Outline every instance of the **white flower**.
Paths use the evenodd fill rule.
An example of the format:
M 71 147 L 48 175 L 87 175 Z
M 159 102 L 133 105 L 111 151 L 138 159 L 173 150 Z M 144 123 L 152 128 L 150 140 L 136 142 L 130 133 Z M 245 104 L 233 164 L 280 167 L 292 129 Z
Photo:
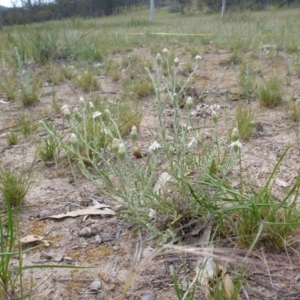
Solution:
M 90 101 L 89 103 L 90 109 L 94 109 L 95 108 L 92 102 Z
M 179 65 L 179 59 L 176 57 L 174 60 L 174 65 L 176 69 Z
M 196 62 L 198 62 L 203 59 L 200 55 L 197 55 L 195 56 Z
M 98 111 L 97 111 L 93 113 L 93 119 L 94 119 L 102 115 L 102 113 Z
M 230 146 L 233 150 L 234 152 L 238 152 L 238 150 L 242 148 L 242 144 L 238 141 L 240 140 L 235 140 L 237 141 L 233 141 L 230 145 Z
M 157 53 L 156 57 L 156 61 L 159 68 L 160 67 L 162 59 L 161 58 L 161 57 L 160 53 Z
M 168 49 L 164 48 L 163 51 L 162 51 L 165 56 L 168 56 Z
M 157 215 L 157 213 L 154 209 L 150 208 L 148 216 L 150 217 L 148 218 L 155 219 Z
M 161 147 L 161 145 L 156 141 L 154 141 L 149 148 L 150 151 L 156 153 Z

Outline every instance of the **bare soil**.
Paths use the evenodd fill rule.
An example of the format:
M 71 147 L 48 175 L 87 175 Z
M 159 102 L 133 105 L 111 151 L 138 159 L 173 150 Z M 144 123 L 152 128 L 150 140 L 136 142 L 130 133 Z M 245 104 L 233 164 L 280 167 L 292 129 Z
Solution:
M 33 300 L 50 299 L 122 299 L 126 282 L 131 283 L 124 299 L 141 299 L 142 295 L 148 292 L 156 295 L 158 299 L 176 299 L 170 271 L 172 264 L 178 269 L 179 281 L 184 278 L 183 260 L 185 259 L 191 279 L 195 272 L 195 266 L 200 256 L 187 253 L 180 255 L 173 254 L 145 259 L 156 247 L 155 241 L 146 242 L 147 232 L 134 233 L 135 225 L 122 219 L 122 213 L 117 216 L 106 215 L 56 219 L 40 219 L 42 211 L 48 210 L 53 214 L 64 213 L 91 205 L 91 197 L 105 204 L 109 204 L 113 210 L 117 210 L 118 203 L 110 203 L 75 169 L 77 179 L 75 181 L 67 161 L 60 161 L 57 166 L 53 163 L 45 163 L 39 158 L 34 165 L 35 182 L 25 199 L 26 209 L 20 214 L 20 238 L 30 234 L 43 236 L 50 245 L 23 255 L 23 265 L 46 264 L 94 267 L 88 269 L 39 269 L 24 272 L 24 289 Z M 300 101 L 300 79 L 292 73 L 290 86 L 284 85 L 284 102 L 274 109 L 263 108 L 256 97 L 249 103 L 256 111 L 256 121 L 263 127 L 248 141 L 243 143 L 243 168 L 246 175 L 258 184 L 262 184 L 270 174 L 283 151 L 290 145 L 291 147 L 277 177 L 290 187 L 295 181 L 300 170 L 299 141 L 296 137 L 296 123 L 289 118 L 287 112 L 287 105 L 292 95 Z M 300 299 L 299 268 L 299 252 L 298 237 L 294 236 L 285 251 L 265 248 L 252 253 L 244 287 L 251 299 Z M 230 64 L 223 67 L 220 62 L 230 58 L 231 52 L 224 50 L 217 51 L 211 50 L 204 57 L 202 64 L 196 74 L 192 86 L 200 96 L 205 92 L 206 96 L 203 100 L 198 100 L 198 104 L 219 104 L 218 114 L 220 123 L 219 130 L 220 136 L 226 136 L 228 127 L 234 120 L 235 109 L 239 103 L 245 102 L 240 96 L 237 80 L 238 66 Z M 68 81 L 57 86 L 44 85 L 40 95 L 38 104 L 25 110 L 36 120 L 41 119 L 41 114 L 46 114 L 47 118 L 58 126 L 62 126 L 62 114 L 52 112 L 51 103 L 51 93 L 54 88 L 60 105 L 79 106 L 79 96 L 89 97 Z M 40 127 L 37 140 L 23 141 L 14 147 L 8 147 L 4 135 L 0 138 L 1 166 L 17 169 L 28 169 L 34 157 L 37 142 L 43 138 L 43 131 Z M 153 140 L 148 128 L 154 128 L 157 121 L 155 94 L 139 101 L 143 116 L 140 130 L 139 141 L 141 147 L 149 147 Z M 18 102 L 0 103 L 0 126 L 2 134 L 14 128 L 14 119 L 22 108 Z M 274 58 L 270 58 L 266 55 L 261 61 L 262 77 L 267 78 L 271 73 L 286 74 L 284 60 L 279 54 Z M 122 84 L 105 75 L 98 78 L 101 83 L 101 93 L 108 98 L 117 97 Z M 239 263 L 237 258 L 245 256 L 245 252 L 232 248 L 227 248 L 227 254 L 222 257 L 232 258 L 232 262 L 227 264 L 228 273 L 234 278 L 233 268 Z M 193 63 L 191 57 L 180 48 L 172 49 L 180 59 L 180 68 L 186 62 Z M 193 123 L 201 126 L 210 121 L 210 112 L 193 116 Z M 90 285 L 93 280 L 100 280 L 102 284 L 99 293 L 91 293 Z M 79 231 L 87 227 L 92 228 L 92 235 L 88 237 L 79 237 Z M 145 48 L 138 48 L 131 53 L 143 53 L 150 57 L 150 51 Z M 275 183 L 274 190 L 280 193 L 289 187 L 282 187 Z M 194 299 L 205 299 L 204 293 L 199 289 Z M 18 265 L 18 257 L 13 257 L 12 265 Z M 193 242 L 201 238 L 200 234 L 193 238 Z M 211 134 L 208 128 L 206 137 L 210 138 Z M 246 299 L 245 294 L 241 293 L 241 298 Z M 117 94 L 104 94 L 113 91 Z M 0 96 L 6 102 L 4 95 Z M 32 245 L 23 245 L 27 248 Z

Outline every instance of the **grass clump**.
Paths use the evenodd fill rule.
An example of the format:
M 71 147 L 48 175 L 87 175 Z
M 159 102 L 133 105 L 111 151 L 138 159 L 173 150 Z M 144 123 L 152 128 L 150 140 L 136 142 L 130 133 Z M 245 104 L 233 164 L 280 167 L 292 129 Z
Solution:
M 255 72 L 251 66 L 247 63 L 244 63 L 240 65 L 238 73 L 238 83 L 240 87 L 241 94 L 244 98 L 249 99 L 251 99 L 255 90 Z
M 81 75 L 74 78 L 74 83 L 78 86 L 82 88 L 84 92 L 90 92 L 101 89 L 100 88 L 100 84 L 98 81 L 97 77 L 92 74 L 91 72 L 87 71 Z
M 236 113 L 235 118 L 241 141 L 244 141 L 249 139 L 252 135 L 255 126 L 255 122 L 254 118 L 255 116 L 253 110 L 250 105 L 245 106 L 239 105 L 236 110 Z
M 5 137 L 6 137 L 7 144 L 10 146 L 13 146 L 17 144 L 18 142 L 18 136 L 15 132 L 11 131 L 12 132 L 8 132 Z
M 283 96 L 282 87 L 282 80 L 276 75 L 272 75 L 269 79 L 260 84 L 258 88 L 258 97 L 262 106 L 270 108 L 273 108 L 277 106 L 282 100 L 282 94 Z
M 0 82 L 0 89 L 5 95 L 8 101 L 9 100 L 13 100 L 17 98 L 19 87 L 17 77 L 15 74 L 8 74 L 7 76 L 6 74 Z
M 55 158 L 59 151 L 58 143 L 57 142 L 53 136 L 49 136 L 45 138 L 44 139 L 42 143 L 38 148 L 38 154 L 40 157 L 44 162 L 49 161 L 55 159 Z
M 4 197 L 7 202 L 13 207 L 19 207 L 22 203 L 28 191 L 33 183 L 31 178 L 32 170 L 27 173 L 9 169 L 7 168 L 0 168 L 0 190 Z

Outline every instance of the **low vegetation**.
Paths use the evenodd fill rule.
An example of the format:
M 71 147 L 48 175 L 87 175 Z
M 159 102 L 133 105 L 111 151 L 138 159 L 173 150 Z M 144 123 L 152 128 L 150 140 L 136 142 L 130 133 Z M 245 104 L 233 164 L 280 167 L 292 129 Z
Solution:
M 57 168 L 59 164 L 68 165 L 76 186 L 79 175 L 90 182 L 109 203 L 121 205 L 120 216 L 133 224 L 136 232 L 142 229 L 155 246 L 186 244 L 184 230 L 196 221 L 202 223 L 201 232 L 208 230 L 208 237 L 203 247 L 224 247 L 244 249 L 244 261 L 237 268 L 233 263 L 235 278 L 224 279 L 228 271 L 213 272 L 215 277 L 222 273 L 222 280 L 208 280 L 206 274 L 215 260 L 206 253 L 202 263 L 197 266 L 195 278 L 189 282 L 189 271 L 184 263 L 184 272 L 187 288 L 183 288 L 176 269 L 172 271 L 173 290 L 178 299 L 196 299 L 196 291 L 202 289 L 208 299 L 238 299 L 247 278 L 246 263 L 252 252 L 261 249 L 265 251 L 286 251 L 291 238 L 300 232 L 300 212 L 298 207 L 300 179 L 297 175 L 282 190 L 276 186 L 284 161 L 295 148 L 299 150 L 299 63 L 297 59 L 300 49 L 296 29 L 299 22 L 297 10 L 262 12 L 232 12 L 222 20 L 217 15 L 170 14 L 165 8 L 158 12 L 154 23 L 148 22 L 148 11 L 141 10 L 132 14 L 89 20 L 79 18 L 47 22 L 47 32 L 44 24 L 8 27 L 0 35 L 0 92 L 4 105 L 13 105 L 14 110 L 4 119 L 5 147 L 24 150 L 24 163 L 9 168 L 3 160 L 0 170 L 0 191 L 3 197 L 3 210 L 0 216 L 0 282 L 3 299 L 24 298 L 22 282 L 23 267 L 21 258 L 16 272 L 9 268 L 11 257 L 23 253 L 19 240 L 19 224 L 28 191 L 33 187 L 34 175 L 42 168 Z M 296 141 L 280 151 L 267 176 L 257 179 L 248 170 L 249 143 L 266 132 L 256 128 L 261 113 L 274 114 L 280 108 L 289 118 L 282 117 L 283 122 L 292 122 L 291 128 L 295 128 Z M 25 155 L 31 145 L 35 145 L 34 161 L 27 170 Z M 220 82 L 214 82 L 210 69 L 223 73 Z M 153 124 L 143 124 L 143 118 L 153 113 Z M 263 146 L 257 144 L 254 150 L 263 153 Z M 228 291 L 227 283 L 229 279 L 233 287 Z M 125 293 L 130 285 L 130 279 L 124 287 Z M 277 68 L 288 72 L 276 72 Z

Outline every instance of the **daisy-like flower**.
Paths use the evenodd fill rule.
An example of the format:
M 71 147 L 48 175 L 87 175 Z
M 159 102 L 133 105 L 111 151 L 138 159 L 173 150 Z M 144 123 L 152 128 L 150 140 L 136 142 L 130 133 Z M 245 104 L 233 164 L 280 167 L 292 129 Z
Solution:
M 158 150 L 162 147 L 161 146 L 157 141 L 154 141 L 149 148 L 149 151 L 154 152 L 152 153 L 157 154 Z
M 95 119 L 100 116 L 102 115 L 102 113 L 98 111 L 97 111 L 93 113 L 93 119 Z
M 230 146 L 233 150 L 236 154 L 239 150 L 240 149 L 242 148 L 242 144 L 238 141 L 240 140 L 235 140 L 237 141 L 233 141 L 230 145 Z

